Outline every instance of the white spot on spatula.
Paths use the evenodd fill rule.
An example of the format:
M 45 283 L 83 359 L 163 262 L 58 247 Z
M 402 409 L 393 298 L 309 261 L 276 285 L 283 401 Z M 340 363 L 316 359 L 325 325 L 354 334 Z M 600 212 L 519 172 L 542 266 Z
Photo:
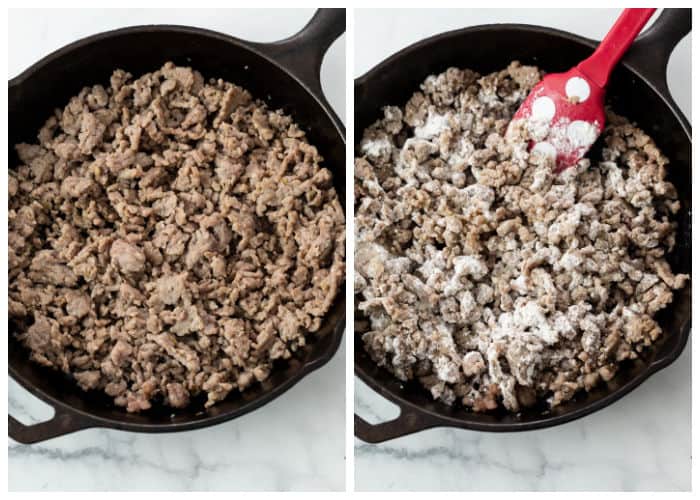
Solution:
M 579 103 L 584 102 L 590 95 L 590 87 L 588 83 L 585 79 L 578 77 L 571 77 L 567 82 L 565 86 L 565 91 L 567 96 L 570 100 L 574 100 Z
M 597 128 L 592 124 L 588 122 L 580 120 L 575 120 L 568 125 L 567 130 L 567 137 L 574 148 L 589 147 L 594 143 L 597 136 Z
M 551 121 L 555 114 L 556 108 L 553 100 L 546 96 L 543 96 L 536 98 L 532 105 L 532 112 L 531 117 L 536 120 L 547 121 L 547 122 Z
M 556 150 L 553 145 L 547 142 L 537 142 L 533 147 L 531 153 L 534 154 L 540 155 L 543 157 L 548 158 L 555 159 L 557 154 Z

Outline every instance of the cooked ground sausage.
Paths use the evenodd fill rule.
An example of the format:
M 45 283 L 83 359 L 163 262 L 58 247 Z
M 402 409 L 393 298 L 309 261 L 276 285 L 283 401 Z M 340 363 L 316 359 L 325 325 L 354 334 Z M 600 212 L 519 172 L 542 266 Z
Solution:
M 157 400 L 174 407 L 185 407 L 195 395 L 207 393 L 206 407 L 269 376 L 274 360 L 290 358 L 314 336 L 344 280 L 345 216 L 319 152 L 287 114 L 269 109 L 242 88 L 221 80 L 206 81 L 198 71 L 168 63 L 159 70 L 136 78 L 122 70 L 114 71 L 109 87 L 87 87 L 46 121 L 35 144 L 16 145 L 21 164 L 9 176 L 9 317 L 20 326 L 19 338 L 30 350 L 32 360 L 72 375 L 83 389 L 101 389 L 130 412 L 148 409 Z

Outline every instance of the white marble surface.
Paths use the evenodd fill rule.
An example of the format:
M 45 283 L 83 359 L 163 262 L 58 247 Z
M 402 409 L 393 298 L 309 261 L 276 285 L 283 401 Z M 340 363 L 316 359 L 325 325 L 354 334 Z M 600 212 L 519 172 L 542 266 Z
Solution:
M 345 353 L 343 346 L 330 363 L 307 377 L 285 394 L 256 411 L 232 421 L 204 429 L 170 434 L 143 434 L 101 429 L 90 429 L 29 446 L 9 440 L 8 455 L 8 490 L 13 491 L 27 490 L 64 491 L 238 491 L 263 490 L 268 491 L 311 490 L 338 491 L 344 489 L 345 415 L 344 368 Z M 52 411 L 11 380 L 9 387 L 9 412 L 24 423 L 29 424 L 50 418 Z
M 175 434 L 141 434 L 99 429 L 87 430 L 31 446 L 24 446 L 9 440 L 8 459 L 8 486 L 10 490 L 338 490 L 344 489 L 345 385 L 345 349 L 343 345 L 330 363 L 310 375 L 282 396 L 257 411 L 215 427 Z M 185 24 L 212 29 L 257 41 L 270 41 L 288 36 L 299 30 L 312 15 L 313 9 L 287 10 L 145 10 L 9 11 L 9 73 L 12 77 L 49 52 L 86 35 L 128 25 L 155 23 Z M 345 118 L 345 50 L 343 37 L 331 47 L 322 69 L 322 81 L 330 101 L 341 118 Z M 9 386 L 9 412 L 27 424 L 50 418 L 52 411 L 11 380 Z
M 355 440 L 355 486 L 358 491 L 367 490 L 689 490 L 691 470 L 691 351 L 687 347 L 681 358 L 668 368 L 658 373 L 633 392 L 606 409 L 574 422 L 550 429 L 513 434 L 493 434 L 443 428 L 430 430 L 375 446 Z M 414 42 L 440 32 L 472 25 L 499 22 L 529 23 L 555 27 L 599 39 L 607 30 L 618 10 L 561 10 L 479 9 L 467 10 L 356 11 L 355 77 L 359 76 L 396 51 Z M 675 50 L 669 66 L 670 89 L 686 116 L 690 116 L 690 37 L 686 37 Z M 398 409 L 356 379 L 355 410 L 372 423 L 391 419 L 398 414 Z

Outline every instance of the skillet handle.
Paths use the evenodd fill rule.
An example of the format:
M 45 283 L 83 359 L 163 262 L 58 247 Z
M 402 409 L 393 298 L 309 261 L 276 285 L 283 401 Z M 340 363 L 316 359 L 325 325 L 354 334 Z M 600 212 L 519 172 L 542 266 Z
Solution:
M 651 27 L 637 39 L 625 56 L 625 61 L 632 66 L 657 89 L 669 103 L 675 105 L 669 91 L 666 74 L 668 62 L 674 48 L 692 29 L 692 8 L 665 8 Z
M 342 123 L 326 99 L 321 86 L 320 73 L 323 59 L 330 45 L 346 31 L 346 10 L 341 8 L 322 8 L 317 10 L 307 25 L 294 35 L 286 39 L 271 43 L 250 43 L 250 45 L 282 66 L 302 83 L 321 103 L 331 115 L 339 130 L 344 131 Z
M 55 414 L 50 420 L 32 425 L 24 425 L 9 414 L 8 417 L 9 437 L 18 442 L 24 444 L 32 444 L 44 441 L 80 430 L 98 426 L 91 419 L 64 411 L 56 407 Z
M 408 435 L 423 430 L 434 427 L 438 425 L 435 421 L 424 415 L 401 406 L 401 412 L 398 417 L 393 420 L 374 425 L 369 423 L 357 414 L 354 415 L 354 432 L 356 437 L 363 441 L 374 444 L 383 442 Z

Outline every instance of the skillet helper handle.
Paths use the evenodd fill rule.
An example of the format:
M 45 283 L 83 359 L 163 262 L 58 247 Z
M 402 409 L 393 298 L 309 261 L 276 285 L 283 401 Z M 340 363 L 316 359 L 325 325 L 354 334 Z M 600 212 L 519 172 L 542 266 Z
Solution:
M 692 8 L 665 8 L 650 28 L 638 38 L 630 48 L 625 57 L 625 61 L 631 65 L 655 87 L 661 92 L 668 102 L 674 104 L 669 91 L 666 74 L 669 60 L 672 52 L 678 43 L 692 30 Z
M 317 10 L 306 26 L 297 33 L 286 39 L 271 43 L 261 44 L 255 43 L 251 44 L 259 51 L 275 61 L 282 66 L 308 88 L 331 114 L 334 121 L 340 130 L 344 130 L 342 123 L 327 101 L 323 92 L 320 79 L 321 66 L 325 55 L 330 45 L 344 33 L 346 28 L 346 10 L 339 8 L 322 8 Z
M 415 412 L 407 408 L 401 407 L 401 412 L 399 416 L 393 420 L 377 424 L 371 424 L 358 415 L 354 414 L 354 432 L 356 437 L 365 442 L 375 444 L 380 443 L 404 436 L 436 426 L 437 424 L 424 415 Z
M 44 441 L 80 430 L 96 426 L 94 422 L 87 418 L 63 411 L 63 410 L 56 408 L 55 414 L 50 420 L 31 425 L 27 425 L 23 424 L 10 415 L 8 417 L 9 437 L 18 442 L 24 444 L 32 444 Z

